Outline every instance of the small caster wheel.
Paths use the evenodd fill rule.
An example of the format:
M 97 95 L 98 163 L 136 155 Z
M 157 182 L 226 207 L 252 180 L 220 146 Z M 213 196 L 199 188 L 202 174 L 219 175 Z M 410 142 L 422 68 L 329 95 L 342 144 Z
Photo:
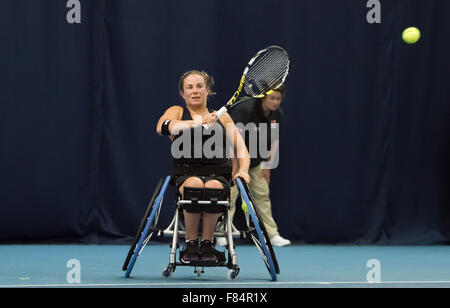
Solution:
M 236 278 L 239 272 L 239 268 L 237 267 L 233 269 L 229 269 L 227 272 L 227 278 L 228 280 L 232 280 Z
M 163 276 L 166 278 L 170 278 L 175 270 L 175 267 L 171 264 L 169 264 L 167 268 L 163 271 Z

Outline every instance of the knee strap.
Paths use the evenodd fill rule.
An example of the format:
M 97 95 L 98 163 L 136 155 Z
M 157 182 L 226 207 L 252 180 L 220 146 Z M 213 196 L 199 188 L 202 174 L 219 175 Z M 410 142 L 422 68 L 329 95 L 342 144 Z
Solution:
M 219 205 L 218 206 L 217 201 L 226 201 L 228 198 L 228 191 L 222 188 L 205 188 L 204 191 L 204 199 L 212 202 L 211 203 L 210 205 L 205 205 L 203 208 L 205 212 L 212 213 L 222 213 L 226 211 L 226 207 L 223 205 Z
M 222 201 L 226 201 L 228 198 L 228 193 L 226 189 L 222 188 L 205 188 L 204 191 L 204 199 L 207 200 Z
M 192 204 L 187 205 L 183 206 L 183 210 L 184 209 L 189 213 L 199 213 L 203 210 L 202 209 L 198 202 L 199 201 L 203 199 L 204 189 L 202 188 L 193 187 L 189 187 L 185 186 L 183 189 L 183 199 L 192 201 Z
M 219 188 L 207 188 L 187 187 L 185 186 L 183 190 L 183 199 L 192 201 L 192 204 L 186 205 L 182 207 L 189 213 L 198 213 L 204 211 L 210 213 L 223 213 L 226 209 L 224 205 L 218 205 L 216 201 L 226 201 L 228 198 L 228 194 L 227 190 Z M 198 201 L 211 201 L 211 204 L 207 205 L 202 205 L 198 204 Z

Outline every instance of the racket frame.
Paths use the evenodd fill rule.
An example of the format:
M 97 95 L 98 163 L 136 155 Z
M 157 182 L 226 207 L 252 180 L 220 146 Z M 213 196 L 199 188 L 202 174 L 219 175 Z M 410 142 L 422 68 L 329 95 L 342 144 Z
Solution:
M 261 50 L 254 56 L 250 60 L 244 69 L 243 74 L 240 80 L 239 85 L 237 90 L 227 103 L 221 108 L 217 112 L 218 119 L 219 118 L 232 107 L 239 97 L 243 87 L 249 70 L 251 66 L 254 62 L 260 55 L 266 51 L 271 48 L 276 48 L 281 49 L 285 53 L 288 58 L 287 64 L 287 68 L 286 72 L 282 78 L 280 83 L 275 87 L 265 92 L 255 96 L 252 95 L 252 97 L 261 98 L 272 93 L 284 83 L 287 76 L 289 72 L 289 68 L 290 62 L 287 52 L 280 46 L 272 45 Z

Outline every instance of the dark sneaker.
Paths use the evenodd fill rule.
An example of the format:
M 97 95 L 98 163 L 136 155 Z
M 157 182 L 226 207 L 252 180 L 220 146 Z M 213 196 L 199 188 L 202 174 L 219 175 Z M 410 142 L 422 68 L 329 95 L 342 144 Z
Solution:
M 219 253 L 214 247 L 212 242 L 208 240 L 203 240 L 200 245 L 200 256 L 202 261 L 206 261 L 217 262 L 217 253 Z
M 186 242 L 185 243 L 181 252 L 180 250 L 180 261 L 183 263 L 188 264 L 193 261 L 198 261 L 199 259 L 199 254 L 198 241 L 196 240 L 191 240 Z

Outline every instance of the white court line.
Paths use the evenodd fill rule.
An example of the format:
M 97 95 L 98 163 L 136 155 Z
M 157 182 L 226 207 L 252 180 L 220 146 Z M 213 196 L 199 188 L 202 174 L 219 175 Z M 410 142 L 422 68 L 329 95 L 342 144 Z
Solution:
M 99 283 L 75 283 L 71 284 L 67 283 L 63 284 L 26 284 L 4 285 L 0 284 L 0 288 L 15 288 L 38 287 L 114 287 L 151 286 L 155 287 L 174 286 L 199 286 L 203 285 L 214 286 L 223 286 L 227 285 L 231 286 L 244 285 L 266 286 L 269 287 L 279 285 L 314 285 L 353 284 L 377 285 L 390 284 L 450 284 L 450 281 L 384 281 L 376 283 L 371 283 L 363 281 L 340 281 L 320 282 L 314 281 L 310 282 L 304 281 L 299 282 L 208 282 L 164 283 L 107 283 L 103 284 Z

